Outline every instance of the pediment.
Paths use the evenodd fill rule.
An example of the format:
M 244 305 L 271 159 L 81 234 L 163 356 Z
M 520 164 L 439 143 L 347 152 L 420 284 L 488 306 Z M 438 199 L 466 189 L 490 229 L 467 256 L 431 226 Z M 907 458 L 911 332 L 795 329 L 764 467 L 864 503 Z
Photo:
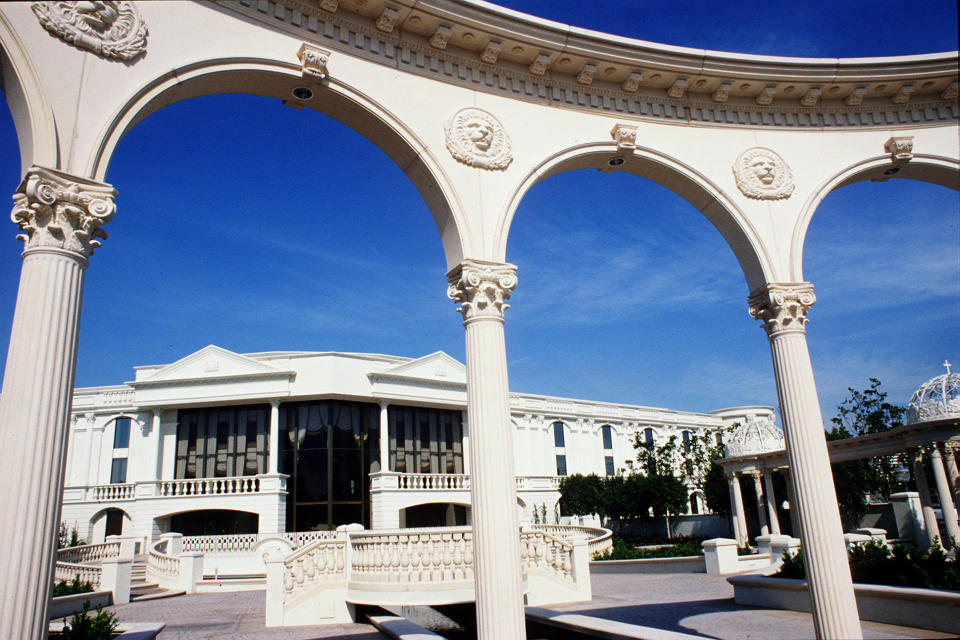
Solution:
M 441 383 L 466 384 L 466 371 L 464 365 L 444 352 L 439 351 L 402 364 L 382 370 L 371 375 L 383 377 L 418 380 L 425 380 Z
M 243 355 L 232 352 L 214 345 L 210 345 L 162 368 L 145 378 L 133 383 L 137 385 L 179 381 L 228 378 L 271 377 L 289 374 L 273 367 Z

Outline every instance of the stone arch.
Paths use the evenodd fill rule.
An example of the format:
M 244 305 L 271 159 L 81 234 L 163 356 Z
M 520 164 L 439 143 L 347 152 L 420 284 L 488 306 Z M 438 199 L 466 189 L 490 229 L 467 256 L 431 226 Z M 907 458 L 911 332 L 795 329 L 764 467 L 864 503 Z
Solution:
M 702 173 L 677 159 L 654 149 L 638 146 L 631 151 L 618 149 L 613 142 L 605 141 L 577 145 L 564 149 L 535 166 L 519 184 L 501 213 L 496 228 L 494 251 L 498 260 L 505 261 L 510 228 L 516 211 L 523 198 L 532 186 L 546 178 L 572 170 L 590 168 L 606 171 L 625 171 L 648 179 L 672 191 L 688 202 L 707 218 L 721 234 L 739 262 L 750 291 L 762 286 L 774 271 L 759 236 L 734 202 L 721 189 Z M 622 164 L 610 164 L 622 159 Z
M 111 506 L 100 509 L 91 515 L 87 522 L 88 528 L 87 540 L 89 544 L 98 544 L 104 542 L 106 535 L 115 534 L 119 532 L 112 532 L 107 530 L 107 520 L 110 513 L 114 512 L 122 515 L 121 531 L 120 534 L 125 535 L 132 535 L 133 517 L 125 510 L 112 504 Z
M 46 94 L 39 79 L 39 75 L 30 56 L 24 50 L 20 38 L 4 14 L 0 14 L 0 68 L 3 84 L 3 92 L 12 115 L 18 139 L 21 162 L 21 174 L 34 164 L 55 168 L 59 162 L 57 132 L 52 109 Z
M 98 139 L 83 169 L 83 174 L 103 182 L 112 154 L 122 137 L 144 118 L 167 105 L 187 99 L 211 94 L 234 93 L 274 97 L 295 108 L 310 108 L 333 118 L 369 140 L 397 164 L 418 191 L 431 213 L 440 234 L 448 269 L 458 264 L 465 254 L 464 212 L 455 190 L 440 165 L 427 147 L 402 120 L 394 116 L 389 109 L 366 96 L 363 92 L 339 80 L 329 79 L 321 83 L 304 80 L 299 67 L 286 62 L 266 59 L 240 59 L 229 58 L 207 60 L 175 69 L 148 81 L 114 112 Z M 290 93 L 294 87 L 308 87 L 313 94 L 311 99 L 299 100 Z
M 465 526 L 471 523 L 471 505 L 467 502 L 452 500 L 427 500 L 406 505 L 400 510 L 400 527 L 405 528 L 416 528 L 434 526 Z
M 203 533 L 196 530 L 215 526 L 220 523 L 211 523 L 212 515 L 229 514 L 234 516 L 234 526 L 240 526 L 252 530 L 248 531 L 227 532 L 226 534 L 239 533 L 258 533 L 259 523 L 264 514 L 254 509 L 240 509 L 218 504 L 213 506 L 179 509 L 154 516 L 154 521 L 159 531 L 166 532 L 180 533 L 186 536 L 199 535 L 218 535 L 212 532 Z M 186 516 L 192 513 L 198 520 L 198 524 L 193 530 L 189 529 L 185 531 L 178 529 L 176 521 L 179 516 Z M 200 524 L 199 516 L 206 516 L 205 520 Z M 159 526 L 161 522 L 167 526 Z M 256 521 L 252 520 L 251 516 L 255 517 Z M 248 516 L 242 519 L 241 516 Z
M 960 161 L 935 155 L 916 154 L 907 162 L 892 163 L 888 153 L 859 161 L 846 167 L 823 182 L 808 198 L 804 203 L 791 237 L 789 273 L 793 282 L 804 282 L 802 268 L 803 252 L 807 233 L 814 214 L 828 194 L 841 187 L 865 180 L 884 181 L 892 178 L 901 179 L 910 179 L 939 185 L 956 190 L 960 189 Z

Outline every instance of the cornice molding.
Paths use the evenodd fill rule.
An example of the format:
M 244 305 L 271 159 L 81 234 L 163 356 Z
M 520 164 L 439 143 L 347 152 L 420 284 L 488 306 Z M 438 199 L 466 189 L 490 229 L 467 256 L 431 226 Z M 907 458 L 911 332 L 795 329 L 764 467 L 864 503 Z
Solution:
M 717 126 L 808 128 L 865 127 L 899 128 L 940 124 L 960 120 L 957 96 L 957 52 L 901 57 L 852 59 L 818 59 L 747 55 L 677 47 L 624 38 L 550 22 L 474 0 L 399 0 L 389 5 L 398 12 L 388 33 L 377 27 L 386 6 L 383 0 L 349 0 L 323 5 L 303 0 L 217 0 L 219 5 L 321 45 L 409 72 L 476 90 L 549 105 L 646 119 L 702 123 Z

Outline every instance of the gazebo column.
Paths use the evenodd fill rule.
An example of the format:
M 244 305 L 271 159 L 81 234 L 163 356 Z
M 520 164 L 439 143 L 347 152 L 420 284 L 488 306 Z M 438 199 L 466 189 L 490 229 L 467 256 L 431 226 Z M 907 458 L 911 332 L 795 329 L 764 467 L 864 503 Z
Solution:
M 517 283 L 514 265 L 473 260 L 466 260 L 448 273 L 448 297 L 460 304 L 458 310 L 463 316 L 465 329 L 468 411 L 470 430 L 471 491 L 477 627 L 479 639 L 526 638 L 513 448 L 513 435 L 509 415 L 509 398 L 504 333 L 504 312 L 509 306 L 506 302 Z
M 765 498 L 763 494 L 761 483 L 761 475 L 759 471 L 753 471 L 751 474 L 754 484 L 756 505 L 760 526 L 761 535 L 768 535 L 770 532 L 764 508 Z
M 46 637 L 48 606 L 53 584 L 54 557 L 62 495 L 69 415 L 72 398 L 83 280 L 88 258 L 106 235 L 99 227 L 113 217 L 115 191 L 110 186 L 39 167 L 29 168 L 14 198 L 12 218 L 24 233 L 17 237 L 25 242 L 18 292 L 0 402 L 0 449 L 10 463 L 0 467 L 0 487 L 5 487 L 0 506 L 0 597 L 4 611 L 0 619 L 0 638 L 39 639 Z
M 960 543 L 960 527 L 958 523 L 957 513 L 951 492 L 938 444 L 934 443 L 930 449 L 931 464 L 939 498 L 947 536 L 952 539 L 951 546 L 955 546 Z
M 847 556 L 814 378 L 805 336 L 806 312 L 816 299 L 810 283 L 770 283 L 752 293 L 748 302 L 751 316 L 763 321 L 770 343 L 791 476 L 796 504 L 791 503 L 791 508 L 799 507 L 800 533 L 817 638 L 861 638 L 862 634 Z
M 935 545 L 943 546 L 936 518 L 923 461 L 923 448 L 915 447 L 909 451 L 912 463 L 914 477 L 919 494 L 927 547 Z
M 787 500 L 789 507 L 789 515 L 792 533 L 794 537 L 799 536 L 800 532 L 799 505 L 794 494 L 793 484 L 790 477 L 790 473 L 788 468 L 779 469 L 785 480 L 787 491 Z
M 952 493 L 955 508 L 960 507 L 960 472 L 957 465 L 956 456 L 960 443 L 953 441 L 943 442 L 945 464 Z
M 745 546 L 748 542 L 748 532 L 746 524 L 745 515 L 739 478 L 736 473 L 731 473 L 727 475 L 733 517 L 734 533 L 738 546 Z
M 771 532 L 773 534 L 779 535 L 781 532 L 777 510 L 776 496 L 774 488 L 771 470 L 767 470 L 767 472 L 763 474 L 764 478 L 765 492 L 765 501 L 769 516 Z

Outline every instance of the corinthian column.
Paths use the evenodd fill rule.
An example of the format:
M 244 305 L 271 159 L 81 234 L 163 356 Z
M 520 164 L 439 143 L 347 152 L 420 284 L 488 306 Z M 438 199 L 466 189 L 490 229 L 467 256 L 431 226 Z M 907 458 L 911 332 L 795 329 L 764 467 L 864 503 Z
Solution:
M 750 315 L 763 321 L 770 343 L 793 488 L 800 519 L 800 533 L 817 638 L 858 638 L 862 636 L 827 449 L 821 413 L 805 336 L 806 313 L 815 300 L 812 286 L 808 283 L 775 284 L 771 283 L 752 293 L 748 300 Z
M 761 535 L 766 535 L 770 532 L 764 509 L 765 495 L 764 497 L 761 482 L 761 473 L 758 471 L 752 471 L 751 474 L 754 484 L 756 504 L 761 531 Z
M 479 639 L 525 638 L 525 628 L 513 448 L 513 433 L 510 425 L 507 372 L 504 333 L 504 312 L 509 306 L 506 302 L 517 283 L 514 265 L 466 260 L 448 273 L 448 297 L 458 303 L 465 325 L 468 411 L 470 430 L 471 491 L 475 577 L 477 629 Z
M 0 621 L 0 638 L 46 638 L 47 610 L 52 588 L 54 556 L 62 494 L 68 418 L 71 405 L 83 277 L 89 256 L 106 235 L 99 227 L 113 217 L 115 192 L 110 186 L 39 167 L 30 168 L 15 195 L 11 218 L 24 233 L 17 237 L 25 242 L 20 280 L 0 401 L 0 450 L 11 464 L 0 465 L 0 487 L 5 487 L 0 506 L 0 596 L 4 608 Z
M 936 443 L 932 443 L 930 450 L 931 464 L 946 530 L 947 537 L 952 540 L 950 544 L 951 548 L 955 548 L 960 542 L 960 527 L 958 527 L 958 518 L 940 451 Z
M 943 442 L 944 454 L 944 459 L 955 506 L 956 508 L 960 509 L 960 472 L 957 465 L 956 456 L 960 443 L 956 441 Z
M 748 544 L 748 531 L 745 516 L 739 478 L 736 473 L 727 473 L 728 486 L 732 510 L 734 534 L 738 547 L 742 547 Z

